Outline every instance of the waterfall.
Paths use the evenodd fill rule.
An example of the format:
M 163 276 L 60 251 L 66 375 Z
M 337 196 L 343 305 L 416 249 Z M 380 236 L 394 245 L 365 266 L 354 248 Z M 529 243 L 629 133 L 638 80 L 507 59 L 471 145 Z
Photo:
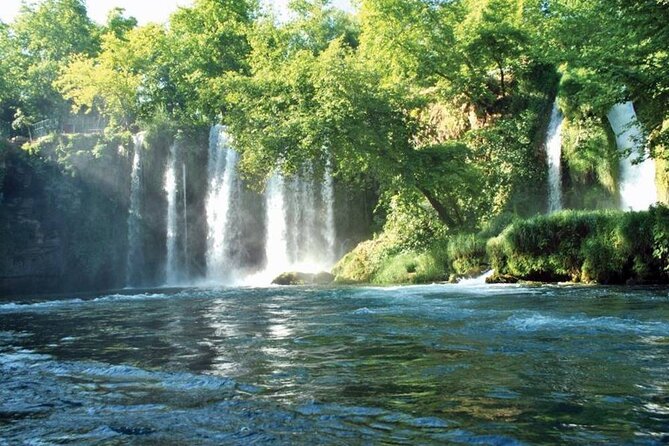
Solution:
M 142 274 L 144 265 L 142 234 L 142 218 L 141 214 L 142 202 L 142 151 L 144 140 L 144 133 L 139 133 L 133 136 L 134 147 L 134 151 L 131 175 L 131 182 L 129 211 L 127 221 L 127 237 L 128 243 L 126 269 L 126 286 L 132 286 L 141 285 Z
M 174 284 L 178 282 L 179 278 L 179 272 L 177 254 L 177 241 L 178 233 L 177 210 L 177 145 L 173 143 L 170 149 L 170 156 L 164 178 L 164 190 L 166 194 L 167 202 L 166 225 L 166 248 L 167 254 L 165 268 L 165 278 L 167 284 Z
M 285 271 L 290 264 L 290 244 L 288 238 L 288 226 L 285 198 L 285 186 L 283 177 L 275 173 L 270 179 L 266 189 L 266 215 L 265 248 L 266 264 L 265 271 L 269 277 L 275 276 L 280 273 Z
M 330 166 L 327 166 L 321 184 L 316 181 L 311 167 L 304 168 L 301 173 L 288 181 L 276 172 L 269 181 L 265 192 L 266 212 L 265 222 L 266 230 L 265 252 L 266 256 L 266 265 L 262 277 L 274 277 L 278 273 L 289 271 L 314 272 L 330 269 L 336 258 L 336 237 L 334 207 L 334 184 Z
M 301 223 L 300 220 L 301 218 L 299 205 L 298 194 L 300 188 L 300 179 L 296 176 L 291 179 L 288 188 L 284 188 L 285 197 L 284 198 L 284 204 L 287 209 L 287 220 L 286 224 L 291 230 L 288 231 L 288 254 L 291 265 L 297 262 L 299 255 L 299 247 L 300 243 L 298 231 L 292 230 L 296 227 L 299 227 Z
M 184 227 L 183 234 L 183 248 L 184 270 L 185 277 L 190 277 L 189 258 L 189 240 L 188 233 L 189 229 L 188 220 L 188 205 L 187 170 L 185 161 L 182 161 L 182 176 L 183 218 L 183 223 Z
M 494 270 L 490 270 L 477 277 L 470 278 L 464 279 L 460 279 L 457 283 L 457 285 L 464 286 L 485 286 L 487 283 L 487 279 L 494 275 Z
M 550 120 L 547 132 L 545 148 L 546 152 L 548 168 L 548 183 L 549 187 L 548 202 L 548 209 L 549 213 L 553 213 L 562 209 L 562 190 L 561 167 L 562 137 L 562 131 L 563 117 L 557 105 L 557 100 L 553 106 Z
M 620 161 L 620 171 L 619 186 L 621 203 L 621 210 L 646 210 L 657 201 L 657 190 L 655 182 L 655 162 L 647 153 L 643 153 L 645 159 L 636 165 L 632 162 L 642 154 L 643 146 L 643 133 L 638 123 L 636 114 L 632 102 L 614 105 L 607 115 L 616 139 L 618 149 L 625 152 L 630 151 L 631 153 Z
M 299 250 L 297 254 L 297 258 L 300 263 L 309 264 L 313 264 L 317 263 L 317 259 L 323 259 L 324 252 L 316 252 L 318 228 L 316 209 L 316 192 L 314 188 L 313 170 L 310 165 L 305 171 L 299 182 L 300 186 L 298 201 L 301 219 L 298 226 L 294 229 L 299 231 Z
M 330 165 L 326 166 L 322 181 L 316 177 L 313 165 L 306 165 L 298 174 L 289 178 L 276 171 L 269 179 L 263 197 L 248 189 L 238 174 L 238 154 L 231 146 L 228 135 L 223 126 L 214 126 L 210 133 L 208 169 L 208 192 L 205 205 L 207 222 L 207 277 L 209 281 L 228 284 L 267 284 L 280 273 L 289 271 L 316 272 L 330 269 L 336 258 L 336 237 L 334 207 L 334 182 Z
M 328 255 L 328 262 L 333 263 L 337 260 L 336 237 L 335 212 L 334 203 L 335 205 L 334 186 L 334 181 L 332 175 L 332 169 L 330 164 L 328 161 L 324 174 L 321 196 L 324 209 L 325 219 L 325 224 L 322 226 L 324 230 L 324 237 L 326 245 L 326 252 Z
M 206 201 L 206 214 L 208 230 L 206 259 L 207 263 L 207 277 L 211 280 L 220 280 L 229 281 L 235 268 L 234 259 L 235 248 L 234 244 L 239 242 L 232 234 L 236 228 L 232 228 L 229 222 L 231 213 L 239 208 L 239 187 L 237 175 L 237 152 L 230 147 L 229 138 L 223 126 L 214 126 L 210 133 L 208 169 L 208 195 Z

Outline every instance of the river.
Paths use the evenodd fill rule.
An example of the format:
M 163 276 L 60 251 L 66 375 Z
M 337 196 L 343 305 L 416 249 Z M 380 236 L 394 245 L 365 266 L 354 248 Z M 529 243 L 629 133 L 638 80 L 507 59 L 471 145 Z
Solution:
M 260 444 L 502 444 L 665 444 L 669 439 L 669 290 L 665 288 L 633 288 L 562 286 L 481 286 L 433 285 L 395 288 L 239 288 L 159 290 L 144 294 L 128 293 L 79 299 L 0 303 L 0 444 L 153 444 L 157 445 Z

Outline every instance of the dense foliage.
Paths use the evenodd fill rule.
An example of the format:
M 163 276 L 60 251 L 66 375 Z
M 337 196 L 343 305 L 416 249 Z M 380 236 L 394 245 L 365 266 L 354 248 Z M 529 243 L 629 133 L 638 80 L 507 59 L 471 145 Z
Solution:
M 669 209 L 660 205 L 647 212 L 631 212 L 601 211 L 597 212 L 567 211 L 548 216 L 541 216 L 511 225 L 499 236 L 488 241 L 488 251 L 492 265 L 499 274 L 509 274 L 526 279 L 548 281 L 570 280 L 584 282 L 613 283 L 633 282 L 637 283 L 666 282 L 669 274 L 669 248 L 667 235 L 669 231 Z

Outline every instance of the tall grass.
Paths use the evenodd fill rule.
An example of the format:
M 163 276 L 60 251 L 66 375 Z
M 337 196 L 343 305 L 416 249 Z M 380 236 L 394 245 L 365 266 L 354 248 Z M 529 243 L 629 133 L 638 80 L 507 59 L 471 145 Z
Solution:
M 569 279 L 574 281 L 608 283 L 623 283 L 628 281 L 645 282 L 666 282 L 669 277 L 667 273 L 667 262 L 669 251 L 669 209 L 660 205 L 647 212 L 589 211 L 565 211 L 548 216 L 540 216 L 512 224 L 497 237 L 488 241 L 487 250 L 492 266 L 501 274 L 508 274 L 529 280 L 558 281 Z

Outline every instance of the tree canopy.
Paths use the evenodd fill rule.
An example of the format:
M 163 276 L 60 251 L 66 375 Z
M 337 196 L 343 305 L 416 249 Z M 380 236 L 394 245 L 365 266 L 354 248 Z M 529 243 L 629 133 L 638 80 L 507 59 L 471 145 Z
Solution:
M 166 116 L 178 126 L 224 123 L 233 137 L 245 178 L 260 185 L 277 168 L 290 175 L 310 164 L 318 174 L 329 164 L 342 181 L 374 180 L 383 196 L 404 196 L 433 213 L 447 229 L 475 228 L 512 207 L 534 209 L 528 185 L 544 181 L 538 151 L 552 99 L 559 94 L 562 109 L 571 121 L 586 126 L 604 118 L 608 109 L 617 102 L 634 99 L 647 130 L 654 157 L 664 157 L 669 133 L 669 78 L 666 43 L 669 39 L 669 11 L 665 0 L 361 0 L 356 13 L 341 12 L 325 0 L 294 0 L 292 17 L 282 21 L 266 13 L 256 0 L 198 0 L 174 13 L 167 24 L 139 25 L 120 8 L 110 10 L 106 24 L 94 24 L 87 16 L 84 0 L 45 0 L 33 6 L 24 6 L 13 24 L 0 24 L 0 120 L 13 121 L 20 133 L 27 124 L 44 119 L 58 119 L 71 113 L 91 113 L 106 117 L 112 129 L 131 130 Z

